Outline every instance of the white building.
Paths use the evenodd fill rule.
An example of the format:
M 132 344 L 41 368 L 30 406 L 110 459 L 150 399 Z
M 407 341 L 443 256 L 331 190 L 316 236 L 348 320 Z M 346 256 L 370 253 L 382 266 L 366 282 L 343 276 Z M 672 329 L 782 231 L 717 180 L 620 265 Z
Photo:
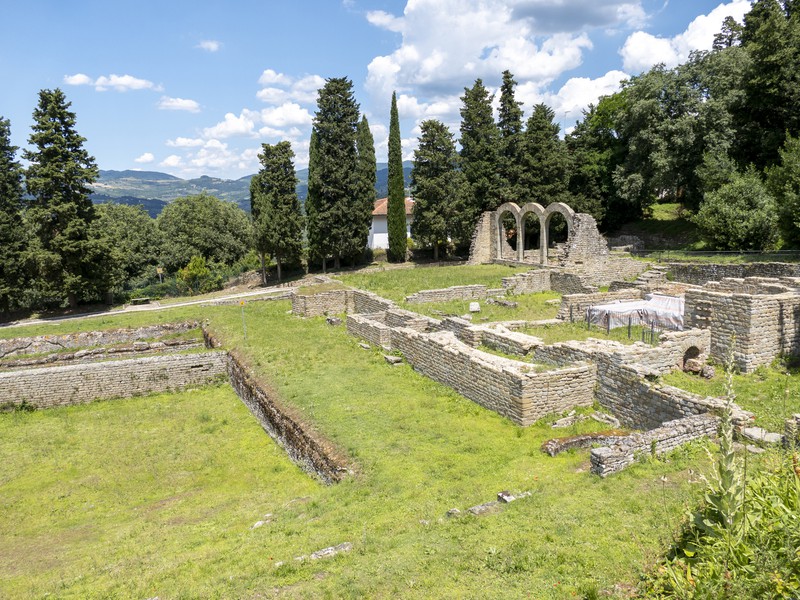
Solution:
M 369 233 L 368 244 L 369 248 L 374 249 L 380 248 L 387 249 L 389 245 L 388 238 L 388 229 L 387 214 L 388 198 L 384 198 L 376 201 L 372 215 L 372 222 Z M 413 220 L 413 213 L 414 199 L 405 197 L 406 226 L 407 237 L 411 236 L 411 224 Z

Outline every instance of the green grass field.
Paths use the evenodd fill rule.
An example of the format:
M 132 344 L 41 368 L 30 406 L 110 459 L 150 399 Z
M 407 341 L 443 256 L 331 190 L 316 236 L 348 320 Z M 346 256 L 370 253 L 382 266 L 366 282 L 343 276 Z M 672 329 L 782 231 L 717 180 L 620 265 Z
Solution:
M 545 423 L 522 429 L 403 366 L 390 367 L 377 351 L 365 351 L 340 327 L 330 327 L 322 320 L 287 317 L 288 301 L 247 305 L 248 341 L 243 340 L 239 307 L 214 307 L 205 311 L 217 333 L 231 345 L 242 347 L 256 369 L 270 377 L 282 395 L 346 452 L 358 467 L 358 475 L 336 486 L 323 487 L 291 465 L 226 386 L 174 395 L 129 399 L 39 412 L 0 414 L 0 497 L 3 503 L 0 520 L 0 597 L 259 597 L 280 593 L 289 597 L 433 597 L 452 598 L 515 597 L 568 598 L 635 583 L 639 572 L 666 547 L 686 505 L 696 499 L 685 469 L 698 454 L 694 446 L 663 461 L 648 462 L 605 481 L 589 475 L 586 451 L 549 458 L 538 449 L 547 438 L 600 428 L 593 420 L 568 430 L 553 430 Z M 501 490 L 533 492 L 494 515 L 446 518 L 445 511 L 489 502 Z M 353 552 L 325 561 L 297 563 L 293 558 L 346 541 L 354 543 Z M 273 522 L 250 530 L 268 512 Z
M 590 420 L 566 429 L 551 429 L 549 417 L 528 428 L 519 427 L 413 371 L 408 365 L 389 366 L 378 350 L 365 350 L 340 326 L 331 328 L 323 318 L 301 319 L 288 315 L 289 301 L 248 303 L 244 308 L 248 339 L 244 340 L 241 307 L 188 307 L 0 330 L 4 337 L 130 326 L 190 318 L 206 320 L 228 347 L 237 347 L 256 371 L 273 383 L 280 395 L 352 460 L 357 474 L 334 486 L 325 487 L 295 467 L 265 433 L 228 386 L 41 411 L 0 413 L 0 598 L 120 598 L 538 598 L 627 597 L 641 574 L 669 547 L 687 509 L 697 504 L 701 490 L 691 473 L 708 467 L 703 444 L 691 444 L 660 460 L 649 459 L 603 481 L 589 473 L 588 451 L 572 451 L 551 459 L 539 450 L 546 439 L 602 429 L 603 425 Z M 443 280 L 427 279 L 412 268 L 376 284 L 398 295 L 421 289 L 476 281 L 445 266 Z M 481 518 L 464 513 L 469 507 L 492 500 L 499 491 L 531 491 L 531 495 Z M 349 540 L 354 551 L 326 560 L 297 562 L 293 558 Z M 738 402 L 761 389 L 744 378 Z M 503 270 L 478 272 L 478 276 L 498 280 Z M 446 517 L 450 508 L 460 508 L 462 516 Z M 774 407 L 774 393 L 763 400 Z

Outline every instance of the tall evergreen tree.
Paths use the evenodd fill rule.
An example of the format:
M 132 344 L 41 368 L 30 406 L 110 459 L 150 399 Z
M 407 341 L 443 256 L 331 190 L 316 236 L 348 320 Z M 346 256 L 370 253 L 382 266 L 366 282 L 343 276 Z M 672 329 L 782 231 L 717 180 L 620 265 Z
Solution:
M 541 103 L 534 106 L 533 111 L 527 122 L 524 138 L 524 152 L 522 182 L 525 191 L 524 202 L 536 202 L 546 206 L 555 201 L 563 201 L 567 192 L 568 174 L 568 157 L 564 143 L 559 137 L 560 126 L 554 121 L 556 113 L 549 107 Z
M 335 268 L 339 268 L 342 258 L 352 258 L 361 254 L 366 245 L 367 235 L 360 226 L 364 218 L 358 213 L 365 208 L 359 204 L 356 140 L 356 132 L 359 120 L 359 107 L 353 95 L 352 82 L 346 78 L 329 78 L 319 92 L 312 132 L 316 134 L 314 167 L 309 174 L 309 192 L 314 196 L 314 218 L 309 221 L 309 239 L 314 245 L 310 249 L 323 259 L 323 266 L 327 256 L 333 255 Z
M 22 215 L 22 167 L 14 156 L 18 148 L 12 145 L 10 139 L 10 120 L 0 118 L 0 313 L 22 307 L 25 287 L 24 254 L 27 241 Z
M 358 163 L 357 170 L 360 204 L 360 208 L 357 214 L 362 219 L 360 224 L 361 232 L 366 232 L 367 238 L 372 221 L 372 215 L 377 197 L 376 187 L 377 173 L 377 166 L 374 139 L 366 116 L 362 116 L 358 126 L 357 137 L 357 147 Z
M 289 141 L 282 141 L 274 145 L 262 144 L 262 151 L 259 156 L 262 167 L 258 174 L 251 180 L 250 192 L 251 198 L 251 212 L 253 217 L 256 248 L 260 254 L 262 263 L 262 282 L 267 283 L 264 265 L 264 255 L 268 254 L 276 259 L 278 281 L 282 281 L 282 267 L 284 263 L 298 262 L 302 252 L 302 235 L 304 223 L 299 200 L 296 192 L 297 180 L 294 165 L 294 154 Z
M 322 222 L 322 207 L 317 192 L 318 186 L 310 184 L 317 176 L 317 166 L 318 146 L 316 133 L 312 128 L 309 147 L 308 184 L 307 194 L 304 206 L 306 217 L 306 227 L 308 250 L 308 262 L 320 260 L 325 272 L 327 257 L 331 252 Z
M 523 175 L 524 140 L 523 135 L 523 112 L 521 108 L 522 103 L 515 100 L 514 89 L 517 84 L 510 71 L 506 70 L 503 74 L 503 79 L 500 92 L 500 98 L 498 126 L 500 134 L 500 147 L 498 167 L 499 174 L 500 198 L 501 202 L 522 202 L 525 194 L 521 182 Z
M 96 218 L 88 186 L 97 179 L 99 173 L 94 160 L 82 146 L 86 140 L 75 131 L 76 115 L 69 110 L 70 105 L 61 89 L 39 91 L 39 104 L 33 112 L 34 124 L 28 141 L 34 149 L 24 151 L 23 157 L 31 163 L 26 172 L 26 187 L 31 198 L 27 210 L 27 217 L 37 241 L 34 254 L 36 267 L 35 290 L 41 302 L 51 304 L 66 301 L 73 307 L 81 300 L 100 299 L 110 286 L 107 276 L 111 271 L 107 264 L 111 250 L 106 242 L 90 238 L 90 224 Z
M 459 160 L 452 134 L 444 124 L 436 120 L 426 120 L 421 123 L 421 133 L 414 157 L 414 163 L 411 174 L 413 196 L 415 200 L 412 230 L 414 239 L 424 246 L 433 248 L 435 261 L 439 259 L 440 247 L 451 241 L 456 244 L 462 244 L 470 238 L 474 215 L 467 201 L 469 189 L 465 176 L 459 167 Z
M 493 117 L 491 102 L 492 98 L 481 79 L 477 79 L 472 88 L 466 88 L 462 99 L 461 118 L 461 165 L 470 187 L 470 202 L 474 208 L 473 212 L 476 216 L 485 210 L 493 210 L 499 205 L 498 190 L 498 148 L 499 132 Z
M 389 260 L 395 262 L 405 262 L 407 244 L 405 202 L 405 188 L 403 170 L 401 141 L 398 112 L 395 91 L 392 95 L 390 115 L 390 124 L 388 144 L 388 190 L 387 213 L 388 240 L 389 244 L 388 255 Z

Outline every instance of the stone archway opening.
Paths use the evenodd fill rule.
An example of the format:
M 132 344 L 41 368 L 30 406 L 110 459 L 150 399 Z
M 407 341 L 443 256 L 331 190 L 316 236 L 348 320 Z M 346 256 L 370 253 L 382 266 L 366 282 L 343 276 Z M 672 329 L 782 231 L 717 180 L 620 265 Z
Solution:
M 523 218 L 523 236 L 524 234 L 523 256 L 524 260 L 529 261 L 538 262 L 541 254 L 541 220 L 539 215 L 533 212 L 526 212 Z
M 497 220 L 499 241 L 498 258 L 506 260 L 517 260 L 520 234 L 517 216 L 511 209 L 501 209 Z
M 686 349 L 683 355 L 681 365 L 681 369 L 685 371 L 695 372 L 699 372 L 703 366 L 699 360 L 701 353 L 700 349 L 695 346 L 691 346 Z
M 552 260 L 558 260 L 564 252 L 564 248 L 569 235 L 569 224 L 565 216 L 558 212 L 553 212 L 548 216 L 546 224 L 547 234 L 547 242 L 548 246 L 547 250 L 548 258 Z

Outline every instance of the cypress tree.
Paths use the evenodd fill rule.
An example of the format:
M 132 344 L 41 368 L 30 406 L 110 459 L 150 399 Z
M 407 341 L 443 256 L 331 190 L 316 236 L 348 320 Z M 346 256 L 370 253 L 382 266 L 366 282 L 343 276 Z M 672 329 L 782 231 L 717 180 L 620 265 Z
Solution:
M 346 78 L 329 78 L 318 94 L 318 108 L 314 118 L 312 131 L 316 134 L 314 166 L 309 175 L 309 193 L 313 196 L 314 208 L 314 218 L 309 221 L 309 239 L 313 241 L 313 251 L 322 258 L 324 267 L 326 256 L 333 255 L 335 268 L 339 268 L 342 258 L 353 257 L 362 253 L 366 243 L 366 234 L 359 225 L 363 220 L 363 204 L 359 204 L 356 141 L 356 132 L 359 120 L 359 107 L 353 95 L 352 82 Z
M 524 190 L 521 184 L 522 179 L 524 146 L 521 102 L 515 100 L 514 89 L 517 84 L 510 71 L 506 70 L 503 74 L 503 79 L 501 87 L 498 126 L 500 134 L 500 147 L 498 168 L 500 181 L 499 193 L 501 202 L 514 202 L 519 204 L 524 199 Z
M 309 261 L 319 259 L 322 264 L 323 272 L 326 272 L 326 263 L 329 250 L 322 226 L 321 219 L 321 210 L 320 199 L 317 193 L 319 185 L 311 184 L 317 176 L 317 167 L 318 145 L 316 132 L 312 129 L 309 147 L 308 190 L 304 206 L 306 217 L 307 231 L 308 257 Z
M 524 137 L 524 167 L 522 183 L 526 191 L 524 202 L 536 202 L 546 206 L 552 202 L 565 200 L 568 182 L 568 157 L 564 143 L 558 136 L 560 128 L 554 121 L 555 113 L 550 107 L 540 103 L 535 106 L 528 120 Z
M 359 192 L 360 208 L 357 214 L 361 220 L 359 224 L 360 229 L 359 236 L 364 235 L 368 237 L 376 198 L 377 163 L 373 136 L 366 116 L 362 116 L 357 132 L 357 152 L 358 158 L 357 169 Z
M 470 199 L 475 217 L 481 212 L 494 209 L 499 205 L 498 194 L 499 130 L 494 120 L 491 103 L 493 98 L 483 84 L 481 79 L 477 79 L 472 88 L 465 88 L 465 92 L 461 99 L 463 104 L 460 113 L 462 118 L 461 127 L 461 164 L 467 180 L 470 185 Z
M 31 163 L 26 172 L 26 188 L 31 198 L 27 210 L 27 218 L 37 242 L 33 252 L 36 265 L 35 289 L 40 301 L 47 304 L 66 302 L 74 308 L 80 300 L 96 300 L 111 288 L 107 277 L 112 271 L 108 264 L 111 252 L 107 241 L 90 238 L 90 224 L 96 218 L 88 186 L 97 179 L 99 173 L 94 160 L 82 146 L 86 140 L 75 131 L 76 115 L 69 110 L 70 105 L 61 89 L 39 91 L 39 104 L 33 112 L 34 124 L 28 141 L 35 149 L 24 151 L 23 157 Z
M 421 123 L 421 133 L 415 154 L 411 177 L 415 203 L 414 207 L 413 236 L 421 245 L 433 248 L 435 261 L 439 259 L 440 247 L 450 241 L 459 244 L 469 239 L 473 218 L 467 205 L 468 185 L 459 165 L 459 160 L 452 134 L 444 124 L 436 120 L 427 120 Z
M 399 119 L 395 92 L 393 92 L 391 104 L 389 137 L 388 144 L 388 186 L 387 219 L 389 248 L 388 255 L 389 260 L 395 262 L 405 262 L 407 243 L 405 205 L 405 192 Z
M 262 151 L 258 156 L 263 167 L 251 182 L 251 207 L 256 235 L 257 248 L 262 258 L 262 280 L 265 284 L 264 254 L 269 254 L 276 259 L 278 281 L 282 281 L 282 265 L 286 263 L 297 262 L 302 252 L 303 217 L 296 191 L 297 181 L 293 160 L 295 156 L 289 141 L 282 141 L 274 145 L 262 144 Z
M 22 167 L 14 157 L 18 148 L 12 145 L 10 139 L 10 120 L 0 118 L 0 295 L 0 312 L 5 312 L 22 306 L 25 287 L 24 256 L 27 240 L 22 215 Z

